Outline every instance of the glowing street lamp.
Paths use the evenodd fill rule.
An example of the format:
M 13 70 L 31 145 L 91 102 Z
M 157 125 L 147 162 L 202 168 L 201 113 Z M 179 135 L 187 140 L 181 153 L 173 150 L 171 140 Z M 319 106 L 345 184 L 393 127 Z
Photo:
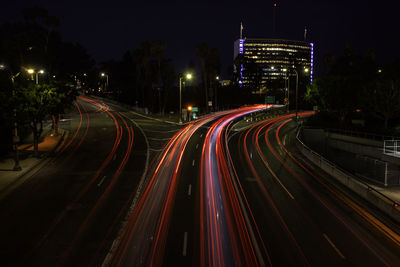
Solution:
M 296 96 L 295 100 L 296 106 L 296 123 L 298 119 L 298 81 L 299 77 L 297 76 L 299 76 L 298 72 L 294 67 L 293 71 L 294 70 L 296 74 Z M 308 73 L 310 69 L 306 68 L 304 70 L 305 73 Z
M 106 91 L 108 91 L 109 83 L 109 75 L 103 72 L 102 74 L 101 72 L 101 77 L 106 77 Z
M 39 74 L 43 74 L 46 72 L 42 69 L 38 71 L 35 71 L 35 69 L 29 68 L 30 69 L 26 69 L 27 73 L 33 75 L 31 74 L 35 74 L 35 79 L 37 85 L 38 83 L 38 76 Z
M 188 73 L 184 76 L 180 75 L 179 80 L 179 122 L 181 125 L 182 121 L 182 79 L 185 78 L 187 80 L 191 80 L 192 78 L 192 74 L 190 73 Z

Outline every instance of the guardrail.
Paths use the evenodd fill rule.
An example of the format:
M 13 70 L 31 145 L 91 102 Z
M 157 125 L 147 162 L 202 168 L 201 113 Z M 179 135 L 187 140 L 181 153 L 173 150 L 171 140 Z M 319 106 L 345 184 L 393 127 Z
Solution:
M 384 143 L 384 154 L 397 157 L 400 157 L 400 140 L 398 139 L 396 140 L 385 140 Z
M 316 165 L 322 169 L 344 185 L 365 199 L 373 205 L 384 212 L 396 221 L 400 223 L 400 204 L 376 190 L 366 183 L 358 179 L 354 176 L 323 157 L 311 149 L 305 144 L 302 141 L 299 137 L 301 129 L 297 133 L 296 137 L 297 141 L 296 144 L 302 154 Z

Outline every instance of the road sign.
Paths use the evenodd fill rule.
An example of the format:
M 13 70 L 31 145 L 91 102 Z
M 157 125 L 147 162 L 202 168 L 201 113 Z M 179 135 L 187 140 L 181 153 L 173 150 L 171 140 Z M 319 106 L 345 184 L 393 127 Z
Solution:
M 275 104 L 275 96 L 265 96 L 265 104 Z
M 198 107 L 192 107 L 192 112 L 198 112 Z

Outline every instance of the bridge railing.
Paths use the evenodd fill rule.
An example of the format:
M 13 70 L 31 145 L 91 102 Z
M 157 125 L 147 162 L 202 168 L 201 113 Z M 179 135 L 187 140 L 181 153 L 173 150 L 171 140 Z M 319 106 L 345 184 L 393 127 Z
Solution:
M 400 222 L 400 204 L 392 199 L 381 193 L 377 190 L 366 183 L 358 179 L 354 176 L 323 157 L 308 147 L 300 138 L 301 128 L 297 134 L 296 138 L 297 140 L 296 144 L 299 149 L 304 156 L 316 165 L 347 187 L 387 214 L 391 217 L 398 222 Z
M 384 140 L 384 154 L 397 157 L 400 157 L 400 140 Z

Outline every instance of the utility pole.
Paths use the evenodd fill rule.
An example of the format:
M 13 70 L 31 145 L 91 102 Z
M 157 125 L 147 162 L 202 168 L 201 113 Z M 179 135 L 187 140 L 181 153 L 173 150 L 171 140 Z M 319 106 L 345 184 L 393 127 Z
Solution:
M 273 8 L 273 36 L 276 37 L 276 11 L 277 5 L 276 1 L 274 1 Z

